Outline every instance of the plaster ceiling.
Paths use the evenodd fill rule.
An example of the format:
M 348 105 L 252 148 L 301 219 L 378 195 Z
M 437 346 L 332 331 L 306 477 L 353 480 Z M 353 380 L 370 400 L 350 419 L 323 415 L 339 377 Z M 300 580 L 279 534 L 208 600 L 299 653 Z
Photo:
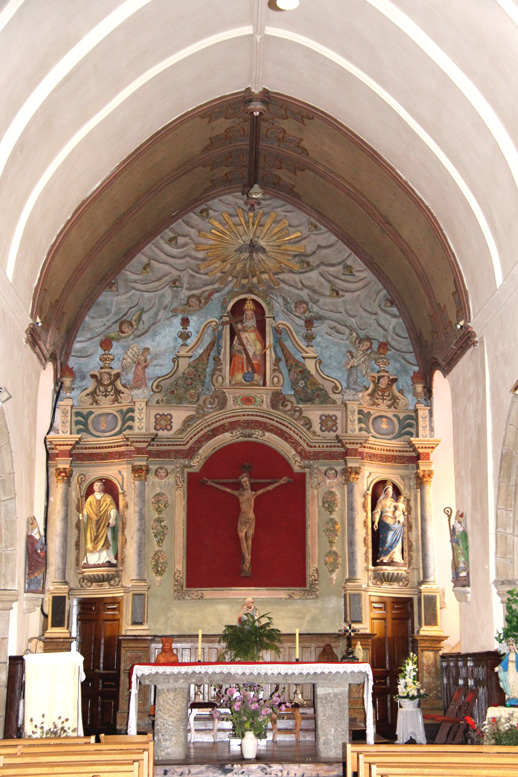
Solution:
M 217 196 L 236 191 L 246 193 L 256 181 L 265 192 L 290 203 L 318 219 L 352 249 L 379 278 L 401 311 L 423 369 L 445 362 L 459 334 L 455 324 L 468 316 L 465 292 L 452 252 L 439 226 L 419 198 L 383 160 L 355 136 L 321 112 L 279 95 L 263 94 L 264 114 L 259 122 L 247 109 L 251 94 L 247 92 L 207 104 L 165 127 L 126 160 L 74 215 L 50 251 L 35 294 L 34 310 L 43 322 L 47 348 L 69 350 L 79 323 L 106 285 L 138 251 L 180 215 Z M 80 264 L 67 260 L 73 256 L 81 257 Z
M 352 248 L 388 289 L 407 325 L 421 368 L 429 374 L 435 365 L 447 372 L 471 342 L 470 328 L 456 329 L 457 322 L 468 322 L 488 303 L 514 265 L 518 224 L 514 216 L 518 203 L 517 103 L 515 99 L 518 15 L 511 0 L 459 1 L 453 5 L 432 0 L 302 0 L 297 11 L 279 12 L 271 0 L 211 0 L 210 13 L 204 0 L 92 0 L 80 9 L 66 0 L 10 0 L 0 9 L 0 51 L 3 109 L 0 118 L 0 249 L 4 270 L 33 320 L 43 322 L 29 337 L 44 358 L 66 359 L 74 335 L 91 304 L 111 279 L 139 250 L 176 219 L 207 200 L 247 188 L 251 172 L 250 148 L 262 189 L 312 215 Z M 265 94 L 267 105 L 258 136 L 250 138 L 250 118 L 245 105 L 247 90 Z

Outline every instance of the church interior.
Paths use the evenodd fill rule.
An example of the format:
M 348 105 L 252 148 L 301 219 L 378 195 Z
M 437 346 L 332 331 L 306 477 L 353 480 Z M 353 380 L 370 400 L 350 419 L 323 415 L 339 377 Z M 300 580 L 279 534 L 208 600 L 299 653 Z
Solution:
M 4 0 L 0 5 L 2 108 L 0 112 L 0 356 L 0 727 L 6 739 L 25 733 L 18 695 L 31 658 L 83 656 L 82 719 L 85 736 L 124 734 L 130 725 L 132 667 L 150 665 L 171 648 L 181 665 L 218 664 L 222 631 L 246 609 L 271 620 L 282 636 L 280 653 L 268 652 L 261 660 L 284 665 L 288 699 L 316 711 L 312 745 L 325 752 L 324 723 L 342 746 L 357 729 L 394 742 L 398 723 L 398 670 L 411 653 L 417 657 L 424 717 L 443 714 L 459 686 L 479 695 L 469 713 L 481 725 L 488 707 L 514 695 L 498 686 L 499 632 L 518 583 L 518 374 L 515 348 L 518 329 L 518 218 L 518 8 L 514 0 L 210 0 Z M 155 759 L 179 758 L 168 738 L 171 719 L 187 732 L 187 705 L 213 702 L 210 673 L 183 698 L 142 676 L 133 733 L 155 732 Z M 326 690 L 302 668 L 323 662 L 366 666 L 372 680 L 372 712 L 364 708 L 362 687 L 351 681 L 344 716 L 325 717 Z M 200 733 L 203 747 L 211 743 L 212 723 Z M 55 710 L 63 698 L 51 689 Z

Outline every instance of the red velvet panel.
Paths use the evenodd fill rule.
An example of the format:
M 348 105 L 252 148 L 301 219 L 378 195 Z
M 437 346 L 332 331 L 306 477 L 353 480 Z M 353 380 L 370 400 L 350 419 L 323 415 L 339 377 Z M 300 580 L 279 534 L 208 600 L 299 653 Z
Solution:
M 287 460 L 270 446 L 256 442 L 237 442 L 218 450 L 207 460 L 199 473 L 189 473 L 187 487 L 186 565 L 186 587 L 193 588 L 305 587 L 306 583 L 306 515 L 305 474 L 293 472 Z M 241 551 L 237 528 L 239 512 L 238 498 L 207 485 L 200 484 L 201 479 L 238 478 L 242 471 L 240 466 L 245 462 L 252 465 L 251 479 L 278 479 L 287 476 L 293 479 L 292 483 L 282 485 L 271 491 L 257 497 L 254 508 L 256 520 L 252 549 L 252 573 L 250 577 L 241 577 Z M 240 483 L 224 483 L 227 487 L 239 490 Z M 268 485 L 252 483 L 252 490 L 258 490 Z

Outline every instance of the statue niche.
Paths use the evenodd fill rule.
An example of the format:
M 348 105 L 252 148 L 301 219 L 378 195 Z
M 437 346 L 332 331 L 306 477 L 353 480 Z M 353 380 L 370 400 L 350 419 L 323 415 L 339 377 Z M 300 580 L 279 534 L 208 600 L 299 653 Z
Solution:
M 90 567 L 118 567 L 119 527 L 120 520 L 119 511 L 119 494 L 117 485 L 110 479 L 101 477 L 93 479 L 83 493 L 82 489 L 85 479 L 84 475 L 77 478 L 78 496 L 77 511 L 79 515 L 79 532 L 80 564 L 81 568 Z
M 406 566 L 404 555 L 404 542 L 406 529 L 407 505 L 406 498 L 402 495 L 398 487 L 390 480 L 377 481 L 372 490 L 371 506 L 373 505 L 372 514 L 372 566 L 389 566 L 402 567 Z
M 230 331 L 229 368 L 229 382 L 232 387 L 264 386 L 266 374 L 266 332 L 264 307 L 256 300 L 248 297 L 237 300 L 227 314 Z

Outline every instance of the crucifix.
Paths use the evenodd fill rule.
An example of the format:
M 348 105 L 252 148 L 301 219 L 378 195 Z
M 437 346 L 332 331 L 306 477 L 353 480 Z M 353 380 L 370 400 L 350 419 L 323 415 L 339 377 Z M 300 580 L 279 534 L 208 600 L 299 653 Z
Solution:
M 355 633 L 359 633 L 360 629 L 353 628 L 351 622 L 346 626 L 344 623 L 344 627 L 339 633 L 346 637 L 347 641 L 347 648 L 345 653 L 340 660 L 343 662 L 357 662 L 358 658 L 354 654 L 352 643 L 353 636 Z
M 242 558 L 241 567 L 241 576 L 251 577 L 251 561 L 252 541 L 255 529 L 255 521 L 254 504 L 256 497 L 281 485 L 292 482 L 291 478 L 286 477 L 277 480 L 269 479 L 250 479 L 251 465 L 246 463 L 241 466 L 242 473 L 238 479 L 225 479 L 211 480 L 204 478 L 200 481 L 203 485 L 210 485 L 238 498 L 240 507 L 237 530 L 240 542 Z M 267 483 L 268 485 L 255 491 L 251 489 L 251 483 Z M 239 483 L 240 487 L 238 490 L 222 485 L 222 483 Z

